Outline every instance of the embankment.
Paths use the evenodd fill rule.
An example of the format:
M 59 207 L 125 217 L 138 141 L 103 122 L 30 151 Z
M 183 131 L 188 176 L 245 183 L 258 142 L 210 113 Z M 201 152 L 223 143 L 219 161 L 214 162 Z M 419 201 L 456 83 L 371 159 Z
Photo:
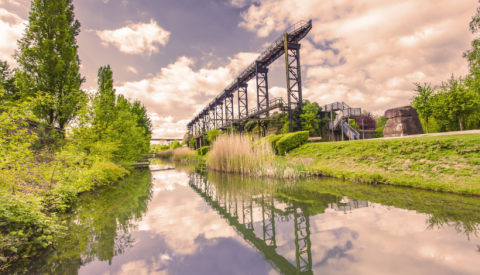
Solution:
M 374 140 L 305 144 L 289 153 L 286 158 L 292 163 L 303 162 L 310 169 L 325 176 L 347 179 L 352 181 L 370 183 L 380 183 L 463 194 L 480 195 L 480 134 L 466 134 L 465 135 L 433 136 L 384 140 Z

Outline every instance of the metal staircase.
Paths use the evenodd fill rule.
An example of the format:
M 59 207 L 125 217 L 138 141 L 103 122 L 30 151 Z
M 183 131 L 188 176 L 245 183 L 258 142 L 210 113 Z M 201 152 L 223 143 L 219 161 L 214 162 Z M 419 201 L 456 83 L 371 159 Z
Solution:
M 350 141 L 351 140 L 356 140 L 360 139 L 360 134 L 353 128 L 349 125 L 348 120 L 350 118 L 361 117 L 361 108 L 352 108 L 343 102 L 337 102 L 325 105 L 323 109 L 325 113 L 326 112 L 331 112 L 331 113 L 335 112 L 336 116 L 334 121 L 329 123 L 329 130 L 342 130 L 344 135 L 348 137 Z

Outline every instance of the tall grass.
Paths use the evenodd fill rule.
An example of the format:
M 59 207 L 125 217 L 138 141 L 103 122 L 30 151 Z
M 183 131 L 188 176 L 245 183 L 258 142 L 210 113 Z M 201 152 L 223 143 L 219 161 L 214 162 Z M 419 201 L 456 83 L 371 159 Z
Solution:
M 243 174 L 247 174 L 262 177 L 293 178 L 299 178 L 305 171 L 304 166 L 302 170 L 302 165 L 289 165 L 276 157 L 273 149 L 269 143 L 262 141 L 255 144 L 251 143 L 248 137 L 239 135 L 230 135 L 226 134 L 218 137 L 213 143 L 210 151 L 207 157 L 207 168 L 219 171 Z
M 186 147 L 182 147 L 184 148 L 178 148 L 174 150 L 173 151 L 173 160 L 178 161 L 195 161 L 198 159 L 195 151 L 190 148 Z
M 164 151 L 158 152 L 157 151 L 156 156 L 162 158 L 171 158 L 173 156 L 173 152 L 174 150 L 169 149 Z

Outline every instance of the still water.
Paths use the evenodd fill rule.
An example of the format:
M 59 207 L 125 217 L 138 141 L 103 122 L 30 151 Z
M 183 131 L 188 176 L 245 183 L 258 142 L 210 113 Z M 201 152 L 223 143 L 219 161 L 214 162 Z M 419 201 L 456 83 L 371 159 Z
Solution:
M 93 193 L 83 195 L 74 208 L 65 218 L 70 231 L 59 240 L 59 245 L 38 260 L 19 264 L 9 273 L 34 274 L 297 274 L 480 274 L 480 239 L 478 235 L 480 216 L 480 198 L 459 196 L 398 187 L 356 184 L 333 179 L 314 179 L 298 182 L 280 182 L 201 171 L 194 167 L 177 167 L 173 170 L 145 171 L 135 173 L 120 183 Z

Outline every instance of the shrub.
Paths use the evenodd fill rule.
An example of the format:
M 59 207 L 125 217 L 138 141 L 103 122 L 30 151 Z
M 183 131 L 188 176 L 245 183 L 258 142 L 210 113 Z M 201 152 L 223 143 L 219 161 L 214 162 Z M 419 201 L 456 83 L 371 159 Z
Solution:
M 307 131 L 300 131 L 302 132 L 297 132 L 283 135 L 283 137 L 276 142 L 277 150 L 278 154 L 281 155 L 285 155 L 285 153 L 306 143 L 309 137 L 309 132 Z
M 220 137 L 220 132 L 216 129 L 215 129 L 208 131 L 206 134 L 206 139 L 209 144 L 211 144 L 219 135 Z
M 278 140 L 279 140 L 285 136 L 284 134 L 282 135 L 274 135 L 268 136 L 259 141 L 262 142 L 262 140 L 263 140 L 272 146 L 272 147 L 276 154 L 278 154 L 277 145 Z
M 193 148 L 195 148 L 195 145 L 196 139 L 193 138 L 188 142 L 190 147 Z
M 180 142 L 176 141 L 178 140 L 173 140 L 175 141 L 172 141 L 170 145 L 170 149 L 173 150 L 177 148 L 180 148 L 181 146 Z
M 210 146 L 202 146 L 204 147 L 199 147 L 201 148 L 197 149 L 197 154 L 201 156 L 203 156 L 207 154 L 210 150 Z

